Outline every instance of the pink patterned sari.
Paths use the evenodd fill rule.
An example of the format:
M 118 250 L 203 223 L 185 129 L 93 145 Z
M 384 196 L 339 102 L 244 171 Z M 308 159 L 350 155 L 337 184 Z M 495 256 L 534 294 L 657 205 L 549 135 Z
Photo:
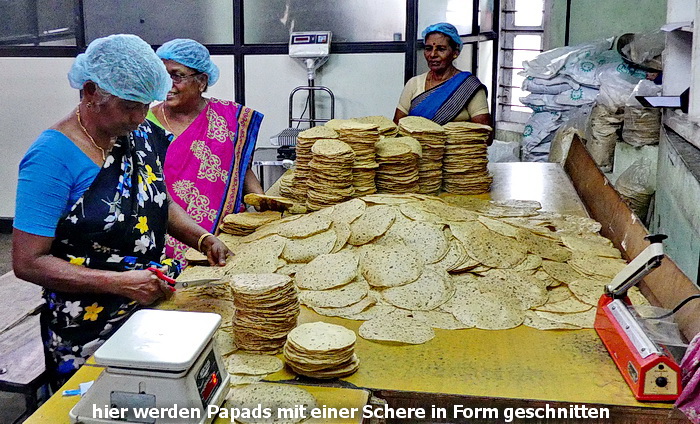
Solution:
M 171 198 L 186 210 L 191 217 L 201 226 L 212 233 L 217 233 L 220 220 L 228 214 L 238 212 L 242 203 L 244 178 L 250 163 L 263 115 L 257 111 L 233 102 L 211 98 L 205 108 L 183 133 L 173 140 L 167 151 L 164 167 L 165 178 Z M 166 242 L 166 254 L 171 257 L 182 260 L 187 246 L 168 236 Z

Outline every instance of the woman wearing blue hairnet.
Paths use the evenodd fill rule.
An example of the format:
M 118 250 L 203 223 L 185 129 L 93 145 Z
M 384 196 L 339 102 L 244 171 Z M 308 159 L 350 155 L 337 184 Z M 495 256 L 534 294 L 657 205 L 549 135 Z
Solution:
M 249 193 L 263 193 L 262 187 L 250 167 L 252 156 L 263 114 L 231 101 L 202 97 L 207 88 L 215 84 L 219 76 L 219 69 L 211 60 L 209 52 L 202 44 L 190 39 L 176 39 L 163 44 L 155 53 L 162 59 L 173 82 L 165 101 L 152 108 L 147 117 L 174 138 L 167 150 L 164 169 L 169 192 L 174 201 L 184 208 L 197 223 L 209 231 L 217 233 L 220 220 L 228 214 L 239 212 L 243 203 L 243 195 Z M 167 252 L 169 256 L 182 260 L 187 246 L 167 237 Z
M 168 198 L 162 171 L 162 160 L 154 148 L 166 134 L 144 120 L 151 101 L 164 98 L 172 83 L 161 61 L 146 42 L 133 35 L 112 35 L 92 42 L 84 53 L 77 57 L 68 75 L 71 86 L 82 90 L 82 99 L 73 111 L 39 136 L 29 149 L 20 164 L 13 238 L 13 268 L 18 277 L 44 287 L 45 306 L 41 318 L 47 368 L 54 386 L 62 384 L 140 305 L 148 305 L 170 295 L 172 289 L 153 272 L 145 269 L 156 266 L 174 276 L 179 268 L 176 262 L 163 259 L 166 230 L 182 241 L 207 253 L 212 264 L 224 265 L 228 250 L 223 243 L 192 221 L 183 209 Z
M 471 73 L 459 70 L 452 64 L 459 55 L 462 47 L 462 41 L 456 28 L 448 23 L 439 23 L 428 26 L 423 33 L 425 47 L 424 56 L 430 69 L 427 73 L 411 78 L 407 83 L 401 95 L 394 117 L 396 123 L 402 118 L 409 115 L 426 117 L 442 125 L 452 121 L 469 121 L 491 126 L 491 117 L 489 113 L 485 86 Z

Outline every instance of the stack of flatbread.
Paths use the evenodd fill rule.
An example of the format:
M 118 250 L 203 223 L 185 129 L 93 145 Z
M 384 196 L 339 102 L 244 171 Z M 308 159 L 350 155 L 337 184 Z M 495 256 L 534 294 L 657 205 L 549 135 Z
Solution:
M 338 139 L 338 133 L 329 127 L 323 126 L 318 126 L 300 132 L 297 137 L 295 169 L 291 190 L 292 197 L 298 200 L 305 200 L 308 187 L 308 180 L 312 171 L 309 164 L 312 159 L 312 154 L 311 150 L 314 143 L 320 139 Z
M 301 325 L 290 332 L 283 351 L 287 365 L 298 374 L 315 378 L 326 379 L 347 376 L 357 371 L 359 367 L 359 360 L 354 352 L 356 337 L 354 332 L 342 326 L 320 322 L 314 322 Z
M 230 377 L 229 385 L 234 386 L 254 383 L 260 381 L 268 375 L 279 371 L 284 368 L 283 362 L 277 357 L 270 355 L 234 352 L 224 356 L 224 363 Z
M 361 123 L 353 120 L 337 120 L 334 122 L 329 120 L 339 134 L 339 139 L 349 145 L 355 153 L 355 159 L 352 170 L 353 182 L 356 197 L 372 194 L 376 192 L 375 175 L 378 165 L 375 159 L 375 144 L 379 139 L 378 124 Z
M 312 394 L 300 387 L 290 384 L 266 383 L 257 383 L 233 388 L 229 391 L 226 402 L 227 407 L 235 413 L 235 420 L 232 416 L 231 422 L 246 424 L 281 423 L 293 424 L 303 422 L 311 416 L 311 411 L 319 408 L 318 403 Z
M 373 124 L 378 126 L 378 130 L 380 135 L 386 137 L 395 137 L 398 132 L 398 127 L 393 121 L 386 117 L 382 116 L 365 116 L 367 117 L 352 118 L 352 120 L 362 123 Z
M 251 234 L 253 232 L 259 227 L 263 225 L 281 219 L 281 212 L 273 211 L 265 211 L 263 212 L 246 212 L 234 214 L 230 214 L 224 217 L 222 224 L 220 225 L 220 229 L 224 232 L 235 235 L 240 236 Z
M 306 205 L 308 209 L 316 210 L 348 200 L 354 195 L 355 191 L 353 184 L 353 164 L 355 160 L 355 154 L 349 145 L 336 139 L 322 139 L 315 142 L 312 148 L 313 158 L 309 164 L 312 171 L 308 182 L 307 201 Z
M 376 144 L 376 156 L 379 167 L 376 174 L 376 180 L 377 190 L 383 193 L 401 193 L 418 192 L 419 188 L 418 183 L 419 176 L 418 169 L 418 162 L 421 156 L 421 148 L 419 142 L 413 138 L 409 137 L 401 137 L 397 138 L 387 138 L 383 139 Z
M 234 336 L 236 344 L 242 350 L 273 354 L 278 353 L 284 345 L 288 334 L 296 325 L 299 312 L 299 304 L 297 290 L 291 278 L 287 276 L 278 274 L 236 274 L 231 277 L 231 287 L 234 294 L 234 301 L 235 311 L 232 323 Z
M 293 186 L 293 182 L 295 173 L 293 169 L 290 169 L 281 176 L 279 180 L 280 182 L 279 186 L 280 194 L 285 197 L 291 199 L 295 198 L 295 194 Z
M 446 139 L 446 133 L 442 126 L 426 118 L 415 116 L 408 116 L 403 118 L 399 122 L 399 130 L 400 134 L 413 137 L 419 141 L 422 149 L 422 156 L 419 161 L 419 193 L 426 194 L 432 194 L 436 193 L 440 190 L 442 183 L 442 163 Z
M 445 191 L 457 194 L 481 194 L 489 191 L 492 180 L 487 168 L 488 163 L 486 142 L 491 131 L 491 127 L 480 124 L 468 122 L 451 122 L 443 126 L 447 134 L 447 140 L 443 162 L 443 187 Z

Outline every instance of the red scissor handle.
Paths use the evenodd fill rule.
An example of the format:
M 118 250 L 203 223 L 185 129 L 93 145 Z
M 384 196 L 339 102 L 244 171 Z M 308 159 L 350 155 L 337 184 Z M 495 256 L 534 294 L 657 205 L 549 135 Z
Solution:
M 152 272 L 158 276 L 158 278 L 168 283 L 169 286 L 171 287 L 172 291 L 175 291 L 174 286 L 176 284 L 176 280 L 166 275 L 160 270 L 154 267 L 149 267 L 146 269 Z

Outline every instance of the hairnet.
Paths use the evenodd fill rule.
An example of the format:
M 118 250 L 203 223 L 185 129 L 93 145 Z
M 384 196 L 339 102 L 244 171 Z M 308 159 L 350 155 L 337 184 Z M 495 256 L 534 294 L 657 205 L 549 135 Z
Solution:
M 181 64 L 208 75 L 208 85 L 212 86 L 218 81 L 219 75 L 219 68 L 211 61 L 209 52 L 206 47 L 194 40 L 190 39 L 175 39 L 165 43 L 156 50 L 156 54 L 163 60 L 172 60 Z
M 173 83 L 163 63 L 154 52 L 150 45 L 137 36 L 128 34 L 119 34 L 97 39 L 91 42 L 84 53 L 77 56 L 69 72 L 68 77 L 71 87 L 81 90 L 85 82 L 92 81 L 101 88 L 113 95 L 126 100 L 147 104 L 157 100 L 164 100 Z
M 461 50 L 463 43 L 455 26 L 448 23 L 443 22 L 430 25 L 422 32 L 422 36 L 425 42 L 426 36 L 431 33 L 436 32 L 442 33 L 452 39 L 458 46 L 458 50 Z

